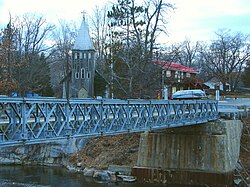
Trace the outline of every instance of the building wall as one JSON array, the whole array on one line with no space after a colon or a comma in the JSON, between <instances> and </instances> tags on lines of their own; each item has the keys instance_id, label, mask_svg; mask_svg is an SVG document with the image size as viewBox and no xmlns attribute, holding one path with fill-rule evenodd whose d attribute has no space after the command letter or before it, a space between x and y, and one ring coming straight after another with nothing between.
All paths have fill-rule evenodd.
<instances>
[{"instance_id":1,"label":"building wall","mask_svg":"<svg viewBox=\"0 0 250 187\"><path fill-rule=\"evenodd\" d=\"M93 97L94 95L94 84L95 64L95 54L94 50L81 51L79 50L73 50L72 53L72 80L71 85L72 93L72 97Z\"/></svg>"},{"instance_id":2,"label":"building wall","mask_svg":"<svg viewBox=\"0 0 250 187\"><path fill-rule=\"evenodd\" d=\"M192 80L196 78L196 73L191 73L175 70L166 70L164 74L164 84L168 89L168 95L170 99L172 95L172 94L179 90L195 89L199 89L191 84L193 84Z\"/></svg>"}]
</instances>

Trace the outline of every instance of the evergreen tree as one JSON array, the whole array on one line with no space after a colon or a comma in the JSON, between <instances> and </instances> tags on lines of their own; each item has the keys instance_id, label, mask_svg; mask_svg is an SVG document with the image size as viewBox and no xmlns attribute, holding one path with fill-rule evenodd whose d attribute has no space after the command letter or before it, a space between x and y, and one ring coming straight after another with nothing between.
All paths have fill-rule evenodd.
<instances>
[{"instance_id":1,"label":"evergreen tree","mask_svg":"<svg viewBox=\"0 0 250 187\"><path fill-rule=\"evenodd\" d=\"M104 97L105 95L106 88L107 84L106 80L98 73L96 71L94 79L94 95L96 96L100 96Z\"/></svg>"},{"instance_id":2,"label":"evergreen tree","mask_svg":"<svg viewBox=\"0 0 250 187\"><path fill-rule=\"evenodd\" d=\"M248 61L247 65L244 72L243 71L242 80L243 82L245 87L246 87L250 88L250 61Z\"/></svg>"}]
</instances>

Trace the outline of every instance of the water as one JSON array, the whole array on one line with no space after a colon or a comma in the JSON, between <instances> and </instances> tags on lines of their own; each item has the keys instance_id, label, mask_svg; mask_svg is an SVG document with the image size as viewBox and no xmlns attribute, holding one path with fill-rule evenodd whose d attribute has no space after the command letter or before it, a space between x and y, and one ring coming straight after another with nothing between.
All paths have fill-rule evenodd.
<instances>
[{"instance_id":1,"label":"water","mask_svg":"<svg viewBox=\"0 0 250 187\"><path fill-rule=\"evenodd\" d=\"M163 187L168 186L163 184L150 184L128 183L121 183L123 182L115 183L109 183L99 182L94 180L90 177L85 177L79 173L73 173L63 168L55 167L33 166L0 166L0 187L107 187Z\"/></svg>"}]
</instances>

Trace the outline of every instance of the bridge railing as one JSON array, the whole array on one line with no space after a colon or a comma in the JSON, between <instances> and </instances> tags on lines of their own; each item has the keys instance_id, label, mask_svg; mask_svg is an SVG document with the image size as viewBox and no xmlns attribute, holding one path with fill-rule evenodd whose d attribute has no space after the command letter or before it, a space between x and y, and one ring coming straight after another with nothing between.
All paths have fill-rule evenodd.
<instances>
[{"instance_id":1,"label":"bridge railing","mask_svg":"<svg viewBox=\"0 0 250 187\"><path fill-rule=\"evenodd\" d=\"M105 135L111 135L132 132L140 132L150 130L156 130L203 123L218 119L218 105L217 101L211 100L194 100L176 101L170 100L166 101L162 100L120 100L116 99L112 100L75 99L65 100L67 99L42 98L6 98L0 98L0 146L7 145L11 145L39 143L71 137L85 137Z\"/></svg>"}]
</instances>

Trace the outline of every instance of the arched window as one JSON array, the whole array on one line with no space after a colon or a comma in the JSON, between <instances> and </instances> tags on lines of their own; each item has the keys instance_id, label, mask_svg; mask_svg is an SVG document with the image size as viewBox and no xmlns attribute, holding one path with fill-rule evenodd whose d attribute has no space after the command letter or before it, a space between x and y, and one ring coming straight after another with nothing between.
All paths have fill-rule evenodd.
<instances>
[{"instance_id":1,"label":"arched window","mask_svg":"<svg viewBox=\"0 0 250 187\"><path fill-rule=\"evenodd\" d=\"M87 78L90 79L91 77L91 75L89 71L87 74Z\"/></svg>"},{"instance_id":2,"label":"arched window","mask_svg":"<svg viewBox=\"0 0 250 187\"><path fill-rule=\"evenodd\" d=\"M81 68L81 79L84 79L85 77L85 69L83 68Z\"/></svg>"},{"instance_id":3,"label":"arched window","mask_svg":"<svg viewBox=\"0 0 250 187\"><path fill-rule=\"evenodd\" d=\"M75 72L75 79L79 79L79 72Z\"/></svg>"}]
</instances>

